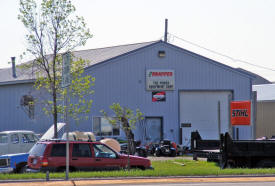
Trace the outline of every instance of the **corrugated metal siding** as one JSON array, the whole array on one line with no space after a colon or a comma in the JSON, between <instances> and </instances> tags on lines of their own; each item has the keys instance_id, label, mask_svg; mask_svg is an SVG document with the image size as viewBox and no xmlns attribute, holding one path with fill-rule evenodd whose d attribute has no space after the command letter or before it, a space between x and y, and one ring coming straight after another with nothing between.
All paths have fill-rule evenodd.
<instances>
[{"instance_id":1,"label":"corrugated metal siding","mask_svg":"<svg viewBox=\"0 0 275 186\"><path fill-rule=\"evenodd\" d=\"M148 48L147 46L146 50L141 50L131 55L115 59L90 69L89 73L96 77L93 113L90 115L100 115L99 110L103 109L107 111L109 106L114 102L118 102L133 109L138 108L147 116L163 116L164 130L164 138L178 139L178 133L174 134L169 133L170 129L178 130L179 121L178 120L178 90L228 90L232 91L234 100L250 100L250 82L249 78L237 73L230 69L225 69L202 60L200 57L196 57L185 54L180 50L161 43ZM146 69L174 69L175 73L176 91L167 91L166 102L151 102L152 96L151 92L145 90L146 79L145 74ZM159 50L166 50L166 58L158 58L157 54ZM242 135L249 139L249 132Z\"/></svg>"},{"instance_id":2,"label":"corrugated metal siding","mask_svg":"<svg viewBox=\"0 0 275 186\"><path fill-rule=\"evenodd\" d=\"M257 122L256 129L256 138L262 137L265 136L269 138L273 136L275 136L275 124L274 126L275 116L274 112L275 108L275 102L257 102L257 111L256 124Z\"/></svg>"},{"instance_id":3,"label":"corrugated metal siding","mask_svg":"<svg viewBox=\"0 0 275 186\"><path fill-rule=\"evenodd\" d=\"M0 104L1 102L0 111L0 131L7 130L33 130L39 133L44 133L47 128L52 124L52 119L48 118L42 113L40 108L36 104L35 109L35 118L31 120L23 110L20 105L20 100L23 95L28 95L33 89L31 84L18 84L16 85L0 86Z\"/></svg>"},{"instance_id":4,"label":"corrugated metal siding","mask_svg":"<svg viewBox=\"0 0 275 186\"><path fill-rule=\"evenodd\" d=\"M128 55L124 55L89 68L87 72L96 78L94 89L96 93L91 97L94 101L89 120L85 121L81 121L78 126L71 120L71 130L92 131L92 116L101 116L100 110L110 111L109 107L113 102L118 102L122 105L134 109L139 108L147 116L163 116L164 138L168 138L173 140L178 141L179 117L179 90L226 90L233 91L233 100L246 100L250 99L250 78L229 68L227 69L213 63L208 62L202 57L194 55L193 56L183 50L164 43L158 43L151 46L136 51ZM151 92L145 90L146 79L145 76L146 69L170 69L175 70L175 91L167 91L166 96L166 102L152 102L152 96ZM10 86L6 88L0 87L1 97L3 100L7 99L12 100L12 98L17 97L16 92L27 91L28 87L16 85L14 88ZM1 106L1 111L9 115L6 119L15 116L13 105L18 105L18 100L10 102L7 102L8 109L6 110ZM11 127L15 129L21 125L20 121L25 120L23 113L13 118L9 123L14 126ZM166 58L159 58L157 54L159 50L166 50ZM43 127L48 128L44 125L40 128L33 126L34 130L41 131ZM52 122L51 118L47 118L47 122ZM27 126L27 119L23 124ZM173 134L170 129L174 130Z\"/></svg>"}]
</instances>

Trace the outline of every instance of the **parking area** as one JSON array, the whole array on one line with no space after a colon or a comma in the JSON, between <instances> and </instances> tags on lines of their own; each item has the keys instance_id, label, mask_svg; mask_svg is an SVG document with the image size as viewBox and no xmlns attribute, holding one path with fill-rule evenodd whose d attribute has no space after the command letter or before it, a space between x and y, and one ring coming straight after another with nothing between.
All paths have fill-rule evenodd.
<instances>
[{"instance_id":1,"label":"parking area","mask_svg":"<svg viewBox=\"0 0 275 186\"><path fill-rule=\"evenodd\" d=\"M182 159L193 160L193 159L192 155L187 155L189 156L185 156L169 157L164 156L162 157L150 156L146 157L152 161L164 161L169 160ZM199 158L199 160L203 160L207 161L206 160L205 158Z\"/></svg>"}]
</instances>

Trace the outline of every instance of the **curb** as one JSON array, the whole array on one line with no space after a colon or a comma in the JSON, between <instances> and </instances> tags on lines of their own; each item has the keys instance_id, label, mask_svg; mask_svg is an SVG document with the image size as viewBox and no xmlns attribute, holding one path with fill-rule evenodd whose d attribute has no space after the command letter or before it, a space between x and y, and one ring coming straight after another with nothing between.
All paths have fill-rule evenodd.
<instances>
[{"instance_id":1,"label":"curb","mask_svg":"<svg viewBox=\"0 0 275 186\"><path fill-rule=\"evenodd\" d=\"M14 180L0 180L0 186L4 184L8 184L17 183L24 184L30 186L29 184L32 183L39 183L68 182L73 182L90 181L94 182L98 181L102 181L106 182L110 181L110 183L113 183L113 181L122 180L120 181L134 180L138 181L144 180L148 180L146 181L150 182L150 180L163 180L161 179L170 180L180 180L184 179L188 180L192 180L199 179L197 180L206 179L204 180L209 179L209 180L214 179L229 179L227 180L234 179L240 179L245 180L243 179L252 180L250 179L266 180L266 178L269 178L269 180L274 180L275 182L275 175L274 174L270 175L228 175L216 176L212 175L208 176L170 176L162 177L164 176L156 177L113 177L103 178L105 177L99 178L74 178L70 179L67 181L64 179L51 179L47 182L46 179L34 179Z\"/></svg>"}]
</instances>

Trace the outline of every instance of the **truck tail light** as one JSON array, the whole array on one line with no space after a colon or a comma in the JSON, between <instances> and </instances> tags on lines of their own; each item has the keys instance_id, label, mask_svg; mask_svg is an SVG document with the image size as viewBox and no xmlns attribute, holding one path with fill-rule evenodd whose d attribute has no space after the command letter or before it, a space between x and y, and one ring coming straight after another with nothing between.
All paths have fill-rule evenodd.
<instances>
[{"instance_id":1,"label":"truck tail light","mask_svg":"<svg viewBox=\"0 0 275 186\"><path fill-rule=\"evenodd\" d=\"M48 165L48 160L49 159L46 158L42 159L41 164L42 167L47 167Z\"/></svg>"}]
</instances>

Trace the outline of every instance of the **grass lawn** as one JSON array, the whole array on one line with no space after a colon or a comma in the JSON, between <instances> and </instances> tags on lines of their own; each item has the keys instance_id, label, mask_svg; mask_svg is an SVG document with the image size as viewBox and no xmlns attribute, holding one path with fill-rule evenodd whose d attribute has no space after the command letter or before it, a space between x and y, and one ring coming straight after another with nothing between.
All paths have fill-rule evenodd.
<instances>
[{"instance_id":1,"label":"grass lawn","mask_svg":"<svg viewBox=\"0 0 275 186\"><path fill-rule=\"evenodd\" d=\"M198 161L186 160L176 159L178 160L158 161L152 161L152 165L154 168L154 170L148 170L144 171L140 170L133 170L129 171L125 170L117 171L112 171L90 172L73 172L69 174L69 178L85 178L108 177L136 177L147 176L151 177L164 176L198 176L215 175L213 176L222 175L240 175L263 174L261 175L268 174L275 174L275 168L273 169L268 168L264 169L249 169L245 168L241 169L242 168L234 169L220 169L214 162ZM27 173L23 174L0 174L0 180L15 179L45 179L45 173ZM61 178L61 179L65 178L65 173L50 173L50 179L57 178Z\"/></svg>"}]
</instances>

